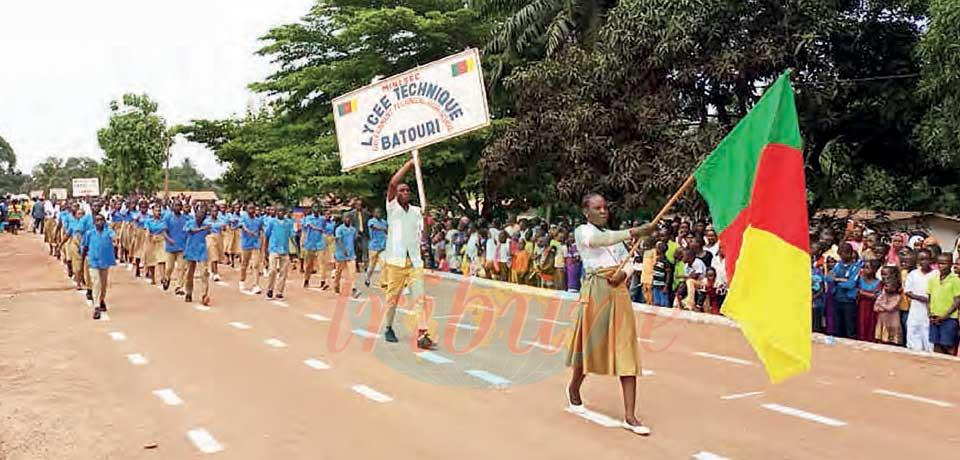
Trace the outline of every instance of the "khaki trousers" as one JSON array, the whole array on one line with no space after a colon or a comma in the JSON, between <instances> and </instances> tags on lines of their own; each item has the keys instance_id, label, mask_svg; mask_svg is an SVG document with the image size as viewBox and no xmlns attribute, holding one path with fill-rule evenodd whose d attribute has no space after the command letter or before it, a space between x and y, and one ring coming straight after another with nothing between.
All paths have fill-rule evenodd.
<instances>
[{"instance_id":1,"label":"khaki trousers","mask_svg":"<svg viewBox=\"0 0 960 460\"><path fill-rule=\"evenodd\" d=\"M194 278L197 270L199 269L201 282L201 298L209 296L209 277L210 279L209 265L209 261L187 261L186 264L187 268L185 288L186 294L192 296L194 289Z\"/></svg>"},{"instance_id":2,"label":"khaki trousers","mask_svg":"<svg viewBox=\"0 0 960 460\"><path fill-rule=\"evenodd\" d=\"M329 275L329 268L325 260L327 249L321 250L303 250L304 260L304 279L307 283L315 270L316 270L321 278L321 282L327 282Z\"/></svg>"},{"instance_id":3,"label":"khaki trousers","mask_svg":"<svg viewBox=\"0 0 960 460\"><path fill-rule=\"evenodd\" d=\"M98 307L100 303L105 301L108 284L108 277L109 269L94 269L90 270L94 307Z\"/></svg>"},{"instance_id":4,"label":"khaki trousers","mask_svg":"<svg viewBox=\"0 0 960 460\"><path fill-rule=\"evenodd\" d=\"M165 269L164 279L174 281L175 281L175 289L183 289L185 280L185 275L186 269L182 251L177 252L167 252L166 264ZM176 280L171 279L171 276L174 272L176 269Z\"/></svg>"},{"instance_id":5,"label":"khaki trousers","mask_svg":"<svg viewBox=\"0 0 960 460\"><path fill-rule=\"evenodd\" d=\"M240 281L245 283L248 267L249 269L252 262L254 276L254 284L259 285L261 280L262 266L262 253L260 249L250 249L242 251L241 264Z\"/></svg>"},{"instance_id":6,"label":"khaki trousers","mask_svg":"<svg viewBox=\"0 0 960 460\"><path fill-rule=\"evenodd\" d=\"M267 291L274 291L274 294L283 294L285 288L287 277L289 261L289 255L285 254L269 254L269 267L267 287ZM279 283L277 283L278 279L278 271L279 273Z\"/></svg>"},{"instance_id":7,"label":"khaki trousers","mask_svg":"<svg viewBox=\"0 0 960 460\"><path fill-rule=\"evenodd\" d=\"M342 277L344 272L348 275L346 276L348 285L352 288L355 279L356 271L356 264L355 260L338 261L336 263L336 268L334 282L334 292L339 294L340 290Z\"/></svg>"}]
</instances>

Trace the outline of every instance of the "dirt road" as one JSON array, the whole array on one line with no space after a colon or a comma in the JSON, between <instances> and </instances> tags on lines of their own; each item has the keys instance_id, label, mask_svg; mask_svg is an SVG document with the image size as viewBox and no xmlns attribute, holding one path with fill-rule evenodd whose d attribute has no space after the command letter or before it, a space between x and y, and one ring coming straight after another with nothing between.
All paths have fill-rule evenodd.
<instances>
[{"instance_id":1,"label":"dirt road","mask_svg":"<svg viewBox=\"0 0 960 460\"><path fill-rule=\"evenodd\" d=\"M592 413L582 417L563 411L563 389L567 376L559 349L569 322L570 302L430 277L427 288L441 346L435 353L415 354L404 331L399 345L382 343L369 319L379 304L380 290L364 288L359 302L303 287L299 273L291 273L284 303L238 291L238 272L222 268L223 281L212 285L213 306L205 310L137 279L122 266L112 270L108 320L93 321L84 296L72 289L59 262L47 256L41 240L32 235L0 236L0 459L179 459L215 457L235 459L484 459L491 458L688 459L960 459L958 362L840 346L814 345L814 371L777 386L769 385L760 365L737 329L638 314L645 372L640 384L640 416L655 432L645 439L611 426L622 412L617 380L593 376L585 382L584 398Z\"/></svg>"}]
</instances>

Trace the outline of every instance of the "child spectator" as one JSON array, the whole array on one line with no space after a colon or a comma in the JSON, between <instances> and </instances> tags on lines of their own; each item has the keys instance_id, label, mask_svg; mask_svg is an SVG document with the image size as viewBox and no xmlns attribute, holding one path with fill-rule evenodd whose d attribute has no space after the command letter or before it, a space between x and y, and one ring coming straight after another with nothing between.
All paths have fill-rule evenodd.
<instances>
[{"instance_id":1,"label":"child spectator","mask_svg":"<svg viewBox=\"0 0 960 460\"><path fill-rule=\"evenodd\" d=\"M901 298L900 280L896 277L889 277L883 281L883 288L874 305L874 310L877 316L876 328L874 337L877 342L894 345L898 345L903 342L902 331L899 314L899 306Z\"/></svg>"},{"instance_id":2,"label":"child spectator","mask_svg":"<svg viewBox=\"0 0 960 460\"><path fill-rule=\"evenodd\" d=\"M881 288L880 284L880 280L876 278L876 270L879 265L879 259L868 259L863 266L857 284L857 335L860 340L873 342L876 331L876 318L874 312L874 304Z\"/></svg>"},{"instance_id":3,"label":"child spectator","mask_svg":"<svg viewBox=\"0 0 960 460\"><path fill-rule=\"evenodd\" d=\"M668 243L661 241L656 244L657 258L654 265L652 282L653 294L653 301L654 305L662 307L670 307L671 291L672 281L671 276L674 271L673 267L666 254L668 249Z\"/></svg>"},{"instance_id":4,"label":"child spectator","mask_svg":"<svg viewBox=\"0 0 960 460\"><path fill-rule=\"evenodd\" d=\"M857 338L857 283L862 265L862 260L858 258L852 246L848 243L842 243L838 250L840 261L834 266L830 276L836 283L836 289L833 296L834 302L834 324L837 336L848 338Z\"/></svg>"},{"instance_id":5,"label":"child spectator","mask_svg":"<svg viewBox=\"0 0 960 460\"><path fill-rule=\"evenodd\" d=\"M580 280L582 267L578 250L576 246L574 237L572 234L568 236L567 243L568 249L565 261L567 282L567 291L575 293L579 292L580 288Z\"/></svg>"},{"instance_id":6,"label":"child spectator","mask_svg":"<svg viewBox=\"0 0 960 460\"><path fill-rule=\"evenodd\" d=\"M812 248L811 260L812 272L811 276L812 306L812 331L821 333L825 332L824 316L826 304L827 292L826 276L823 271L817 266L818 252L819 246L815 242Z\"/></svg>"},{"instance_id":7,"label":"child spectator","mask_svg":"<svg viewBox=\"0 0 960 460\"><path fill-rule=\"evenodd\" d=\"M931 254L928 249L921 249L918 253L918 267L909 273L904 288L906 296L911 299L910 307L906 324L905 334L907 347L913 350L924 351L932 351L932 346L929 339L929 300L928 291L931 280L939 276L939 271L932 269Z\"/></svg>"}]
</instances>

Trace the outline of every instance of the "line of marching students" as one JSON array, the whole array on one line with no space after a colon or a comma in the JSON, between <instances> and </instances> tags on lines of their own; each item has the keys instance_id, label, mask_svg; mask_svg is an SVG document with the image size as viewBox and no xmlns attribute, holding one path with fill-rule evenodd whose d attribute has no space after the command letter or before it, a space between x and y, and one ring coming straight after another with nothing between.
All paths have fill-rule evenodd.
<instances>
[{"instance_id":1,"label":"line of marching students","mask_svg":"<svg viewBox=\"0 0 960 460\"><path fill-rule=\"evenodd\" d=\"M193 202L188 198L150 199L126 199L62 200L52 206L51 218L45 219L43 231L50 255L62 261L77 290L86 290L87 299L94 305L93 318L98 320L107 309L106 301L109 282L109 268L125 263L137 278L144 277L190 302L196 297L204 306L212 303L209 286L210 281L219 281L221 265L240 266L239 288L254 294L265 293L267 299L283 300L291 261L300 260L304 288L309 288L312 275L319 272L321 290L331 289L338 295L345 280L354 298L361 294L354 286L357 232L349 214L337 219L317 206L301 220L299 232L293 217L284 206L228 205ZM386 239L386 226L378 211L369 222L371 262L366 271L367 284ZM332 280L329 263L332 257L334 264Z\"/></svg>"}]
</instances>

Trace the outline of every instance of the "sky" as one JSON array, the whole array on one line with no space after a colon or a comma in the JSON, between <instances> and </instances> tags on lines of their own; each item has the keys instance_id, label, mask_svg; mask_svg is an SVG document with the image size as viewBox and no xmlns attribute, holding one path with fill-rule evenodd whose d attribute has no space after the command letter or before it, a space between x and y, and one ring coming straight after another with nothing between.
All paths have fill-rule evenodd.
<instances>
[{"instance_id":1,"label":"sky","mask_svg":"<svg viewBox=\"0 0 960 460\"><path fill-rule=\"evenodd\" d=\"M95 133L109 121L109 103L129 92L146 93L159 104L159 113L172 125L202 118L213 119L241 115L251 106L260 105L261 99L246 88L249 83L263 79L273 71L268 59L253 54L263 44L256 40L274 26L295 21L306 14L315 0L166 0L161 2L138 0L42 0L20 1L3 0L0 16L0 135L14 147L20 171L27 172L49 156L64 157L74 156L103 157ZM180 140L172 148L171 165L178 165L188 157L203 174L214 179L225 169L210 151L199 145Z\"/></svg>"}]
</instances>

